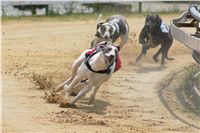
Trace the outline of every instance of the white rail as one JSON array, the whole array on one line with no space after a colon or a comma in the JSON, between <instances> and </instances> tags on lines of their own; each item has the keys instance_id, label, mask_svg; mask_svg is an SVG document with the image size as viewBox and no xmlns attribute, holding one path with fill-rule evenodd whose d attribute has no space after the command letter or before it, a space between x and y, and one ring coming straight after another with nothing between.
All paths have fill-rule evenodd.
<instances>
[{"instance_id":1,"label":"white rail","mask_svg":"<svg viewBox=\"0 0 200 133\"><path fill-rule=\"evenodd\" d=\"M195 50L195 51L199 51L200 53L200 38L196 37L193 36L185 32L179 28L174 25L172 21L171 23L171 28L170 26L172 36L177 40L182 43L189 48Z\"/></svg>"},{"instance_id":2,"label":"white rail","mask_svg":"<svg viewBox=\"0 0 200 133\"><path fill-rule=\"evenodd\" d=\"M189 48L194 50L200 52L200 38L192 35L188 33L187 33L183 30L179 28L182 27L178 24L181 24L186 23L186 22L188 18L187 19L188 12L184 12L180 17L171 21L171 25L170 27L172 36L177 40L182 43ZM188 26L191 27L191 25ZM194 28L196 28L195 26Z\"/></svg>"}]
</instances>

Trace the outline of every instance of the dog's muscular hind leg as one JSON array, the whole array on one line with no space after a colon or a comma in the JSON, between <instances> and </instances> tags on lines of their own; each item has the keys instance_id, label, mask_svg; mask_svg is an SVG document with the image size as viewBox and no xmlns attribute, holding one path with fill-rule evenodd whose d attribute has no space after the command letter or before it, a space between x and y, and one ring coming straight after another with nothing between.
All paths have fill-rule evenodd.
<instances>
[{"instance_id":1,"label":"dog's muscular hind leg","mask_svg":"<svg viewBox=\"0 0 200 133\"><path fill-rule=\"evenodd\" d=\"M167 46L167 52L166 59L169 60L174 60L174 58L169 58L168 55L169 49L171 48L173 41L173 37L171 35L171 41L170 39L168 46L167 44L168 48Z\"/></svg>"},{"instance_id":2,"label":"dog's muscular hind leg","mask_svg":"<svg viewBox=\"0 0 200 133\"><path fill-rule=\"evenodd\" d=\"M162 54L161 65L164 65L165 63L165 59L167 55L167 51L166 50L162 48Z\"/></svg>"},{"instance_id":3,"label":"dog's muscular hind leg","mask_svg":"<svg viewBox=\"0 0 200 133\"><path fill-rule=\"evenodd\" d=\"M167 60L174 60L174 58L169 58L168 55L169 50L170 46L167 50L166 57Z\"/></svg>"}]
</instances>

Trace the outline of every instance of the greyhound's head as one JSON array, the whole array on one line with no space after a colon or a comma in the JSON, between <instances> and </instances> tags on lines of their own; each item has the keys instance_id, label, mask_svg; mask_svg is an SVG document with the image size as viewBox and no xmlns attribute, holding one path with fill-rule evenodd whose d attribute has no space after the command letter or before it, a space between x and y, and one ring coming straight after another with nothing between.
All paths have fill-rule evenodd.
<instances>
[{"instance_id":1,"label":"greyhound's head","mask_svg":"<svg viewBox=\"0 0 200 133\"><path fill-rule=\"evenodd\" d=\"M101 23L97 24L97 31L95 35L100 38L102 38L106 40L107 41L113 40L112 39L112 38L114 35L116 31L117 30L115 26L107 22L103 22L105 23Z\"/></svg>"},{"instance_id":2,"label":"greyhound's head","mask_svg":"<svg viewBox=\"0 0 200 133\"><path fill-rule=\"evenodd\" d=\"M159 28L162 22L162 19L157 15L147 15L146 18L145 22L145 26L146 26L151 30L156 29L154 28Z\"/></svg>"},{"instance_id":3,"label":"greyhound's head","mask_svg":"<svg viewBox=\"0 0 200 133\"><path fill-rule=\"evenodd\" d=\"M118 54L118 48L117 47L112 44L114 43L108 42L107 42L105 46L105 47L102 48L102 49L104 56L105 61L107 65L109 65L113 63L116 59Z\"/></svg>"}]
</instances>

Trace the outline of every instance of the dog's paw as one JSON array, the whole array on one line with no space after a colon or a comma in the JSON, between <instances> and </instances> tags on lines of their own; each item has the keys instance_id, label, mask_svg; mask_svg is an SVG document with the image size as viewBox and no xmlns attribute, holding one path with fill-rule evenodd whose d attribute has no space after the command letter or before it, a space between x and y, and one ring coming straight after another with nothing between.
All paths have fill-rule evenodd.
<instances>
[{"instance_id":1,"label":"dog's paw","mask_svg":"<svg viewBox=\"0 0 200 133\"><path fill-rule=\"evenodd\" d=\"M74 97L78 95L79 94L75 92L71 92L70 94L69 92L69 95Z\"/></svg>"},{"instance_id":2,"label":"dog's paw","mask_svg":"<svg viewBox=\"0 0 200 133\"><path fill-rule=\"evenodd\" d=\"M64 108L76 108L78 107L74 104L71 104L67 102L61 102L59 106L59 107Z\"/></svg>"},{"instance_id":3,"label":"dog's paw","mask_svg":"<svg viewBox=\"0 0 200 133\"><path fill-rule=\"evenodd\" d=\"M62 90L64 88L61 86L57 86L59 87L56 87L53 91L56 93Z\"/></svg>"},{"instance_id":4,"label":"dog's paw","mask_svg":"<svg viewBox=\"0 0 200 133\"><path fill-rule=\"evenodd\" d=\"M157 57L153 56L154 63L155 61L157 63L159 60L158 61Z\"/></svg>"},{"instance_id":5,"label":"dog's paw","mask_svg":"<svg viewBox=\"0 0 200 133\"><path fill-rule=\"evenodd\" d=\"M65 91L68 87L68 85L66 83L64 86Z\"/></svg>"},{"instance_id":6,"label":"dog's paw","mask_svg":"<svg viewBox=\"0 0 200 133\"><path fill-rule=\"evenodd\" d=\"M141 60L137 62L133 62L135 63L133 65L137 67L142 67L142 60Z\"/></svg>"},{"instance_id":7,"label":"dog's paw","mask_svg":"<svg viewBox=\"0 0 200 133\"><path fill-rule=\"evenodd\" d=\"M88 104L89 105L90 105L94 102L95 98L95 94L92 94L90 97Z\"/></svg>"},{"instance_id":8,"label":"dog's paw","mask_svg":"<svg viewBox=\"0 0 200 133\"><path fill-rule=\"evenodd\" d=\"M159 65L163 66L167 63L163 62L165 61L161 61L161 64Z\"/></svg>"},{"instance_id":9,"label":"dog's paw","mask_svg":"<svg viewBox=\"0 0 200 133\"><path fill-rule=\"evenodd\" d=\"M88 103L88 105L91 105L93 102L93 100L90 100Z\"/></svg>"},{"instance_id":10,"label":"dog's paw","mask_svg":"<svg viewBox=\"0 0 200 133\"><path fill-rule=\"evenodd\" d=\"M167 60L176 60L173 58L168 58L167 56Z\"/></svg>"}]
</instances>

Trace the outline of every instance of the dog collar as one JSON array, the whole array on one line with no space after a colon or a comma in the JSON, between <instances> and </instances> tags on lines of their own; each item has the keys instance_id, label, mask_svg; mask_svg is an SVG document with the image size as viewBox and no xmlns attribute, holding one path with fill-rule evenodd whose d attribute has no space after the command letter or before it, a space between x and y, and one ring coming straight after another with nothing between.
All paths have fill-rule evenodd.
<instances>
[{"instance_id":1,"label":"dog collar","mask_svg":"<svg viewBox=\"0 0 200 133\"><path fill-rule=\"evenodd\" d=\"M161 31L164 33L169 33L170 29L168 25L166 23L162 22L160 26Z\"/></svg>"},{"instance_id":2,"label":"dog collar","mask_svg":"<svg viewBox=\"0 0 200 133\"><path fill-rule=\"evenodd\" d=\"M106 74L110 74L111 72L111 66L114 64L112 63L110 64L107 69L103 70L100 70L96 71L92 69L90 63L89 65L89 61L91 58L93 56L99 52L101 51L97 50L94 52L86 58L85 62L84 62L88 69L93 72L95 73Z\"/></svg>"}]
</instances>

